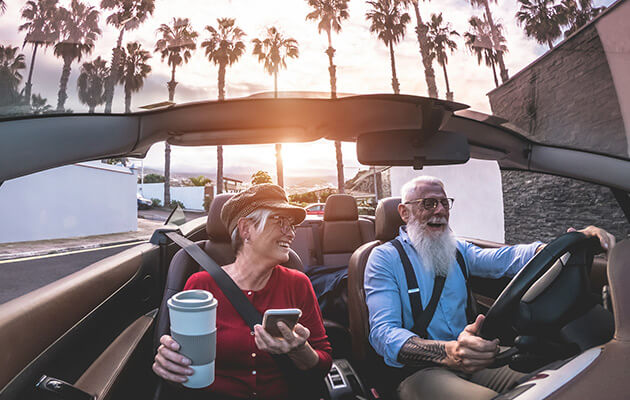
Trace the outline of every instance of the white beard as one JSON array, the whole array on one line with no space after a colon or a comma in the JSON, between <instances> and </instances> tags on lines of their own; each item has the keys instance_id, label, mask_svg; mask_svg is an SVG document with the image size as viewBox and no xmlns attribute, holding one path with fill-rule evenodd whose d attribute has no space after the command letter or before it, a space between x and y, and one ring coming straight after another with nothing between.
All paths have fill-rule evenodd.
<instances>
[{"instance_id":1,"label":"white beard","mask_svg":"<svg viewBox=\"0 0 630 400\"><path fill-rule=\"evenodd\" d=\"M447 276L450 268L454 263L456 259L456 241L451 231L447 226L445 231L441 233L435 234L426 230L426 224L420 223L414 218L407 223L407 233L417 253L425 268L434 271L435 276ZM446 221L430 221L433 222L441 222L446 223Z\"/></svg>"}]
</instances>

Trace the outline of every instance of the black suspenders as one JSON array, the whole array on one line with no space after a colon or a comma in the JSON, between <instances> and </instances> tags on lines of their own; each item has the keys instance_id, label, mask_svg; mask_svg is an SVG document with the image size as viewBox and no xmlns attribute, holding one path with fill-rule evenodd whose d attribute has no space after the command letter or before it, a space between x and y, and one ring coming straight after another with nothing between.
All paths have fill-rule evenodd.
<instances>
[{"instance_id":1,"label":"black suspenders","mask_svg":"<svg viewBox=\"0 0 630 400\"><path fill-rule=\"evenodd\" d=\"M413 328L410 330L423 338L428 338L427 329L435 313L445 282L445 276L436 276L430 301L423 310L422 306L419 286L416 279L413 267L401 243L396 238L389 242L395 247L399 254L403 267L407 281L408 293L411 305L414 322ZM456 258L466 282L467 294L467 300L466 315L469 323L473 321L476 316L473 311L472 301L473 297L468 284L468 275L464 259L460 251L457 250Z\"/></svg>"}]
</instances>

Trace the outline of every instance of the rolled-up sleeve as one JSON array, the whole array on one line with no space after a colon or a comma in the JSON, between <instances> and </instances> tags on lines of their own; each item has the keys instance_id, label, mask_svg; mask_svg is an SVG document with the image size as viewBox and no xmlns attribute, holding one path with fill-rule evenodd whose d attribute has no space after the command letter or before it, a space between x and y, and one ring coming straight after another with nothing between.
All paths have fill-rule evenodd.
<instances>
[{"instance_id":1,"label":"rolled-up sleeve","mask_svg":"<svg viewBox=\"0 0 630 400\"><path fill-rule=\"evenodd\" d=\"M511 277L515 275L532 259L536 252L536 249L543 243L538 241L530 244L525 244L489 249L484 249L465 241L464 250L464 256L471 275L486 278L498 278L506 276Z\"/></svg>"},{"instance_id":2,"label":"rolled-up sleeve","mask_svg":"<svg viewBox=\"0 0 630 400\"><path fill-rule=\"evenodd\" d=\"M400 290L394 270L400 262L393 246L387 244L376 248L369 255L364 277L364 283L367 306L369 310L369 318L370 328L369 341L379 355L384 357L386 364L397 367L404 366L397 361L398 353L403 345L414 333L402 327L403 323L402 308Z\"/></svg>"}]
</instances>

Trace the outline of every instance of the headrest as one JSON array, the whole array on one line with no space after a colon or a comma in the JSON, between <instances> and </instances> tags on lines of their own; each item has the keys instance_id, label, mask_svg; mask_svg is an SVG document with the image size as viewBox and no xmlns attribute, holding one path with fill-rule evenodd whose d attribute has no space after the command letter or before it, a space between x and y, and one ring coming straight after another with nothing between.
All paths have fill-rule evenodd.
<instances>
[{"instance_id":1,"label":"headrest","mask_svg":"<svg viewBox=\"0 0 630 400\"><path fill-rule=\"evenodd\" d=\"M328 197L326 203L324 210L324 221L354 221L358 220L358 210L355 199L351 195L343 194L333 194Z\"/></svg>"},{"instance_id":2,"label":"headrest","mask_svg":"<svg viewBox=\"0 0 630 400\"><path fill-rule=\"evenodd\" d=\"M630 293L627 289L630 282L630 240L624 240L619 243L610 251L608 259L608 279L611 290L611 294L615 324L615 339L623 341L630 341Z\"/></svg>"},{"instance_id":3,"label":"headrest","mask_svg":"<svg viewBox=\"0 0 630 400\"><path fill-rule=\"evenodd\" d=\"M212 201L209 208L206 229L209 239L216 242L231 242L231 238L227 229L224 225L220 217L223 205L233 196L233 193L224 193L216 196Z\"/></svg>"},{"instance_id":4,"label":"headrest","mask_svg":"<svg viewBox=\"0 0 630 400\"><path fill-rule=\"evenodd\" d=\"M400 226L405 225L398 212L398 206L401 201L401 197L391 197L381 200L378 204L375 214L375 239L385 242L394 239L398 234Z\"/></svg>"}]
</instances>

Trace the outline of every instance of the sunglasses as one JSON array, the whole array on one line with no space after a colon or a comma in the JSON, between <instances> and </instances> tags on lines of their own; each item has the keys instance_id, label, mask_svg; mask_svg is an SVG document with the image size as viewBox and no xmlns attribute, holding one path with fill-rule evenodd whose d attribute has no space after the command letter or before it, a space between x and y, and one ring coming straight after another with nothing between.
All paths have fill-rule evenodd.
<instances>
[{"instance_id":1,"label":"sunglasses","mask_svg":"<svg viewBox=\"0 0 630 400\"><path fill-rule=\"evenodd\" d=\"M274 225L280 227L280 228L283 232L290 231L295 231L295 226L296 226L292 218L287 216L281 215L273 215L269 217L269 219Z\"/></svg>"},{"instance_id":2,"label":"sunglasses","mask_svg":"<svg viewBox=\"0 0 630 400\"><path fill-rule=\"evenodd\" d=\"M424 199L419 199L408 201L402 204L418 204L422 205L425 210L433 210L437 208L440 203L444 208L448 210L452 208L454 202L454 198L440 198L442 199L434 198L422 198Z\"/></svg>"}]
</instances>

